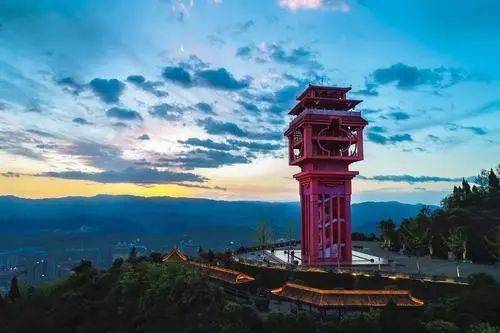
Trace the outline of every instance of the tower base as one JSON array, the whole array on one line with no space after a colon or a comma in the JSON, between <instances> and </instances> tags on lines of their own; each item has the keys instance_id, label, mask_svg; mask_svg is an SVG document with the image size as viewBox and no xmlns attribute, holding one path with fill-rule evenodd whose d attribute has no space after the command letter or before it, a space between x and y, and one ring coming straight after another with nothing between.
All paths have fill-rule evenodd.
<instances>
[{"instance_id":1,"label":"tower base","mask_svg":"<svg viewBox=\"0 0 500 333\"><path fill-rule=\"evenodd\" d=\"M302 233L301 252L303 264L319 266L344 265L350 265L352 261L351 244L351 213L350 209L351 191L351 179L358 173L353 171L306 171L295 175L294 178L298 180L300 184L301 214L301 229Z\"/></svg>"}]
</instances>

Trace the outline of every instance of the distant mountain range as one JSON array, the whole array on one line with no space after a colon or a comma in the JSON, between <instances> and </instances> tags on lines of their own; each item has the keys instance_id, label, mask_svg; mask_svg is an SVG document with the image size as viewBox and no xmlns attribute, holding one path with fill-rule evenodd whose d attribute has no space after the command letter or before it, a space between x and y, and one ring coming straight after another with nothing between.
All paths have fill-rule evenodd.
<instances>
[{"instance_id":1,"label":"distant mountain range","mask_svg":"<svg viewBox=\"0 0 500 333\"><path fill-rule=\"evenodd\" d=\"M5 235L24 234L36 235L51 232L67 233L80 232L96 232L102 234L134 234L141 235L154 234L158 235L185 234L197 234L201 237L208 235L217 238L229 233L240 241L250 241L253 236L253 230L260 221L266 220L272 225L277 236L283 236L285 227L292 222L299 228L299 203L293 202L225 201L202 199L162 197L147 198L130 196L114 196L100 195L93 197L70 197L54 199L26 199L10 196L0 197L0 233ZM392 202L365 202L352 205L352 230L360 232L377 232L377 221L390 218L397 222L415 215L422 206L391 201Z\"/></svg>"}]
</instances>

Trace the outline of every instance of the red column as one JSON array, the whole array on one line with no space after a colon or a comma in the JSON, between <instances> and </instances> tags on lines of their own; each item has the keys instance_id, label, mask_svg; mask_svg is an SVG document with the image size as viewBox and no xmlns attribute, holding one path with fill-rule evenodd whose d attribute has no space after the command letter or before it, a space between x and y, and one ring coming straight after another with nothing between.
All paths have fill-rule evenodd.
<instances>
[{"instance_id":1,"label":"red column","mask_svg":"<svg viewBox=\"0 0 500 333\"><path fill-rule=\"evenodd\" d=\"M346 184L345 210L345 256L344 260L347 264L351 264L352 260L351 237L351 181L347 181Z\"/></svg>"}]
</instances>

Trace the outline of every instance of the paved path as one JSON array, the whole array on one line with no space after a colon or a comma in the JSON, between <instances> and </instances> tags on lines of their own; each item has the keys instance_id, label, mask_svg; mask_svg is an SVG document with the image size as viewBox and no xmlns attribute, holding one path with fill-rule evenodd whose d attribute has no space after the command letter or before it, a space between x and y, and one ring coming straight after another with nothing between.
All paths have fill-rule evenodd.
<instances>
[{"instance_id":1,"label":"paved path","mask_svg":"<svg viewBox=\"0 0 500 333\"><path fill-rule=\"evenodd\" d=\"M394 264L382 267L382 270L390 272L394 271L412 274L417 272L417 267L416 265L417 259L414 257L409 258L405 255L385 250L380 247L380 243L376 242L357 242L353 242L354 245L360 245L364 248L356 250L378 257L382 257L394 262ZM452 277L456 277L456 265L455 261L451 261L440 259L433 259L429 257L421 257L419 260L421 273L432 275L440 275ZM486 273L491 275L500 281L500 266L498 263L495 265L482 264L464 263L460 263L460 273L461 277L466 277L472 274L481 272Z\"/></svg>"}]
</instances>

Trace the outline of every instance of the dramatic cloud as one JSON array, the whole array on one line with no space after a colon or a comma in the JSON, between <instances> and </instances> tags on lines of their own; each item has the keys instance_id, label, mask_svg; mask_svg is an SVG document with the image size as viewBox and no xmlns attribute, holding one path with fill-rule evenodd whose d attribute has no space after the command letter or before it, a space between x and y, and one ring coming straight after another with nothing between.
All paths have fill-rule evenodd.
<instances>
[{"instance_id":1,"label":"dramatic cloud","mask_svg":"<svg viewBox=\"0 0 500 333\"><path fill-rule=\"evenodd\" d=\"M323 9L335 11L347 12L351 9L347 2L340 0L279 0L280 6L288 9L293 11L302 10L310 10Z\"/></svg>"},{"instance_id":2,"label":"dramatic cloud","mask_svg":"<svg viewBox=\"0 0 500 333\"><path fill-rule=\"evenodd\" d=\"M205 63L198 59L191 57L189 63L180 63L179 66L171 66L164 68L162 75L164 79L173 83L186 87L200 86L222 90L240 90L249 87L251 79L248 77L240 80L236 79L233 75L224 68L212 69L207 69Z\"/></svg>"},{"instance_id":3,"label":"dramatic cloud","mask_svg":"<svg viewBox=\"0 0 500 333\"><path fill-rule=\"evenodd\" d=\"M383 182L405 182L411 184L417 183L436 182L454 182L461 181L463 178L454 178L434 176L422 176L400 175L379 175L368 177L360 175L358 178L366 180L373 180Z\"/></svg>"},{"instance_id":4,"label":"dramatic cloud","mask_svg":"<svg viewBox=\"0 0 500 333\"><path fill-rule=\"evenodd\" d=\"M281 132L277 132L271 131L260 133L248 131L241 128L236 124L231 122L224 122L215 120L209 117L203 120L198 120L197 123L199 126L203 127L208 134L219 135L230 135L242 138L247 138L257 140L280 140L283 136Z\"/></svg>"},{"instance_id":5,"label":"dramatic cloud","mask_svg":"<svg viewBox=\"0 0 500 333\"><path fill-rule=\"evenodd\" d=\"M366 109L357 110L363 113L364 114L372 115L373 114L377 114L381 112L383 110L379 109L374 109L364 108Z\"/></svg>"},{"instance_id":6,"label":"dramatic cloud","mask_svg":"<svg viewBox=\"0 0 500 333\"><path fill-rule=\"evenodd\" d=\"M24 157L36 160L44 160L44 159L43 155L31 148L19 145L20 144L12 144L0 143L0 151L4 151L10 154Z\"/></svg>"},{"instance_id":7,"label":"dramatic cloud","mask_svg":"<svg viewBox=\"0 0 500 333\"><path fill-rule=\"evenodd\" d=\"M309 69L313 68L320 69L324 67L316 60L316 54L306 47L301 46L301 47L287 49L282 45L275 43L271 43L269 44L264 44L261 46L250 45L239 47L236 52L236 56L246 59L253 57L255 61L259 63L268 62L274 62L282 64L287 64L295 66L303 66Z\"/></svg>"},{"instance_id":8,"label":"dramatic cloud","mask_svg":"<svg viewBox=\"0 0 500 333\"><path fill-rule=\"evenodd\" d=\"M217 121L210 117L203 120L199 120L198 123L199 126L203 127L208 134L218 135L222 135L227 134L239 137L245 137L249 134L234 123Z\"/></svg>"},{"instance_id":9,"label":"dramatic cloud","mask_svg":"<svg viewBox=\"0 0 500 333\"><path fill-rule=\"evenodd\" d=\"M253 113L257 113L259 112L259 108L254 104L249 102L244 101L240 101L239 103L246 111L255 112Z\"/></svg>"},{"instance_id":10,"label":"dramatic cloud","mask_svg":"<svg viewBox=\"0 0 500 333\"><path fill-rule=\"evenodd\" d=\"M20 156L35 160L45 160L44 156L39 150L37 146L43 143L38 137L51 139L52 137L45 136L38 134L38 130L29 130L24 132L20 131L2 130L0 127L0 150L9 154ZM40 131L40 133L45 134L45 132Z\"/></svg>"},{"instance_id":11,"label":"dramatic cloud","mask_svg":"<svg viewBox=\"0 0 500 333\"><path fill-rule=\"evenodd\" d=\"M392 112L388 114L388 118L389 117L393 119L398 121L401 120L408 120L410 117L411 116L407 113L400 111L396 111L398 112Z\"/></svg>"},{"instance_id":12,"label":"dramatic cloud","mask_svg":"<svg viewBox=\"0 0 500 333\"><path fill-rule=\"evenodd\" d=\"M448 129L452 131L463 130L469 131L477 135L486 135L487 133L488 132L484 129L480 127L470 126L463 126L455 124L449 124L448 127Z\"/></svg>"},{"instance_id":13,"label":"dramatic cloud","mask_svg":"<svg viewBox=\"0 0 500 333\"><path fill-rule=\"evenodd\" d=\"M294 48L288 51L284 49L281 45L275 44L271 44L268 48L268 53L271 59L277 62L285 63L293 65L310 65L316 67L320 67L319 63L315 59L315 57L311 50L305 47Z\"/></svg>"},{"instance_id":14,"label":"dramatic cloud","mask_svg":"<svg viewBox=\"0 0 500 333\"><path fill-rule=\"evenodd\" d=\"M211 34L212 35L208 35L207 38L211 45L218 45L216 46L224 45L225 43L225 42L221 37Z\"/></svg>"},{"instance_id":15,"label":"dramatic cloud","mask_svg":"<svg viewBox=\"0 0 500 333\"><path fill-rule=\"evenodd\" d=\"M167 171L162 171L151 168L134 168L130 167L121 171L106 171L93 173L89 172L73 171L53 172L49 172L38 174L37 176L60 178L78 180L84 180L102 183L124 183L147 184L162 184L177 183L186 181L193 182L203 182L207 179L201 176L191 173Z\"/></svg>"},{"instance_id":16,"label":"dramatic cloud","mask_svg":"<svg viewBox=\"0 0 500 333\"><path fill-rule=\"evenodd\" d=\"M189 139L182 141L184 140L178 140L179 143L191 146L201 147L211 149L217 150L228 151L233 149L235 148L231 145L224 143L214 142L213 140L209 139L201 140L203 139L193 138L189 138Z\"/></svg>"},{"instance_id":17,"label":"dramatic cloud","mask_svg":"<svg viewBox=\"0 0 500 333\"><path fill-rule=\"evenodd\" d=\"M193 84L191 74L183 68L181 67L166 67L163 71L162 75L164 79L171 82L185 87L189 87Z\"/></svg>"},{"instance_id":18,"label":"dramatic cloud","mask_svg":"<svg viewBox=\"0 0 500 333\"><path fill-rule=\"evenodd\" d=\"M37 105L32 105L26 108L25 107L25 112L36 113L40 113L42 112L42 108L41 106L36 104Z\"/></svg>"},{"instance_id":19,"label":"dramatic cloud","mask_svg":"<svg viewBox=\"0 0 500 333\"><path fill-rule=\"evenodd\" d=\"M109 79L94 78L89 84L92 91L99 97L100 97L103 102L108 103L117 103L122 93L126 86L120 81L116 79Z\"/></svg>"},{"instance_id":20,"label":"dramatic cloud","mask_svg":"<svg viewBox=\"0 0 500 333\"><path fill-rule=\"evenodd\" d=\"M70 77L66 77L61 79L55 80L55 83L60 86L66 91L74 95L78 95L85 89L85 85L77 82L72 78Z\"/></svg>"},{"instance_id":21,"label":"dramatic cloud","mask_svg":"<svg viewBox=\"0 0 500 333\"><path fill-rule=\"evenodd\" d=\"M204 112L206 114L211 115L215 115L215 113L213 110L212 106L210 104L203 102L201 102L194 105L194 107L200 111Z\"/></svg>"},{"instance_id":22,"label":"dramatic cloud","mask_svg":"<svg viewBox=\"0 0 500 333\"><path fill-rule=\"evenodd\" d=\"M255 22L252 20L248 20L237 24L236 27L236 31L234 32L240 33L244 33L248 31L251 28L255 26Z\"/></svg>"},{"instance_id":23,"label":"dramatic cloud","mask_svg":"<svg viewBox=\"0 0 500 333\"><path fill-rule=\"evenodd\" d=\"M370 129L371 132L376 133L384 133L386 132L386 128L379 126L371 126Z\"/></svg>"},{"instance_id":24,"label":"dramatic cloud","mask_svg":"<svg viewBox=\"0 0 500 333\"><path fill-rule=\"evenodd\" d=\"M259 152L264 153L279 150L284 148L284 146L279 144L266 143L251 141L236 140L232 139L228 140L227 143L221 142L214 142L213 140L209 139L202 140L197 138L190 138L186 140L178 140L179 143L191 146L200 147L216 150L227 151L239 151L244 148L251 152Z\"/></svg>"},{"instance_id":25,"label":"dramatic cloud","mask_svg":"<svg viewBox=\"0 0 500 333\"><path fill-rule=\"evenodd\" d=\"M252 47L248 46L242 46L244 47L239 47L236 52L236 56L243 58L248 58L252 55L253 49Z\"/></svg>"},{"instance_id":26,"label":"dramatic cloud","mask_svg":"<svg viewBox=\"0 0 500 333\"><path fill-rule=\"evenodd\" d=\"M203 70L195 73L195 77L197 80L199 85L205 86L216 89L227 90L238 90L249 87L249 79L238 80L234 78L232 74L228 72L225 68L220 68L215 70Z\"/></svg>"},{"instance_id":27,"label":"dramatic cloud","mask_svg":"<svg viewBox=\"0 0 500 333\"><path fill-rule=\"evenodd\" d=\"M137 137L137 140L150 140L150 138L148 134L142 134L141 136Z\"/></svg>"},{"instance_id":28,"label":"dramatic cloud","mask_svg":"<svg viewBox=\"0 0 500 333\"><path fill-rule=\"evenodd\" d=\"M155 81L147 81L144 76L140 75L132 75L127 77L127 82L131 83L137 87L154 95L157 97L164 97L168 96L168 92L158 89L158 88L163 86L164 84L163 82Z\"/></svg>"},{"instance_id":29,"label":"dramatic cloud","mask_svg":"<svg viewBox=\"0 0 500 333\"><path fill-rule=\"evenodd\" d=\"M500 100L495 100L486 104L482 105L475 110L474 113L478 113L485 114L489 113L498 112L500 111Z\"/></svg>"},{"instance_id":30,"label":"dramatic cloud","mask_svg":"<svg viewBox=\"0 0 500 333\"><path fill-rule=\"evenodd\" d=\"M86 119L79 117L72 119L72 122L76 123L80 125L93 125L93 123L86 120Z\"/></svg>"},{"instance_id":31,"label":"dramatic cloud","mask_svg":"<svg viewBox=\"0 0 500 333\"><path fill-rule=\"evenodd\" d=\"M121 170L131 166L132 162L123 158L121 149L116 146L87 141L80 141L67 145L63 145L56 148L57 153L64 155L68 155L77 157L81 159L85 165L91 166L103 170Z\"/></svg>"},{"instance_id":32,"label":"dramatic cloud","mask_svg":"<svg viewBox=\"0 0 500 333\"><path fill-rule=\"evenodd\" d=\"M186 70L192 71L197 72L195 71L200 71L209 68L209 64L203 61L202 59L195 55L191 54L187 59L183 61L178 63L178 66Z\"/></svg>"},{"instance_id":33,"label":"dramatic cloud","mask_svg":"<svg viewBox=\"0 0 500 333\"><path fill-rule=\"evenodd\" d=\"M413 139L410 134L398 134L390 136L386 136L382 134L376 132L370 131L372 132L368 132L367 136L368 140L375 143L384 145L400 143L401 142L409 142L413 141Z\"/></svg>"},{"instance_id":34,"label":"dramatic cloud","mask_svg":"<svg viewBox=\"0 0 500 333\"><path fill-rule=\"evenodd\" d=\"M247 157L240 155L234 155L227 152L216 150L208 150L194 149L196 150L176 154L175 156L163 157L156 160L152 165L170 167L177 167L188 170L199 168L215 168L226 165L249 163L250 161Z\"/></svg>"},{"instance_id":35,"label":"dramatic cloud","mask_svg":"<svg viewBox=\"0 0 500 333\"><path fill-rule=\"evenodd\" d=\"M9 171L8 172L0 173L1 176L8 178L18 178L22 175L21 174Z\"/></svg>"},{"instance_id":36,"label":"dramatic cloud","mask_svg":"<svg viewBox=\"0 0 500 333\"><path fill-rule=\"evenodd\" d=\"M50 138L55 138L53 139L59 138L59 136L48 132L36 129L28 129L27 132L34 134L41 137Z\"/></svg>"},{"instance_id":37,"label":"dramatic cloud","mask_svg":"<svg viewBox=\"0 0 500 333\"><path fill-rule=\"evenodd\" d=\"M454 85L460 82L477 80L478 81L485 81L486 78L471 74L456 68L443 67L435 68L418 68L414 66L409 66L401 63L397 63L388 67L375 70L366 81L372 86L365 88L373 91L375 85L384 85L394 83L398 89L412 89L418 86L427 85L437 88L446 88Z\"/></svg>"},{"instance_id":38,"label":"dramatic cloud","mask_svg":"<svg viewBox=\"0 0 500 333\"><path fill-rule=\"evenodd\" d=\"M180 183L176 184L176 185L189 188L195 188L206 189L215 190L224 191L228 190L224 187L218 186L212 186L195 184L183 183Z\"/></svg>"},{"instance_id":39,"label":"dramatic cloud","mask_svg":"<svg viewBox=\"0 0 500 333\"><path fill-rule=\"evenodd\" d=\"M112 124L112 126L118 129L123 129L128 128L130 127L126 124L122 122L116 122Z\"/></svg>"},{"instance_id":40,"label":"dramatic cloud","mask_svg":"<svg viewBox=\"0 0 500 333\"><path fill-rule=\"evenodd\" d=\"M405 142L413 141L413 139L410 134L398 134L389 137L389 141L393 143L401 142Z\"/></svg>"},{"instance_id":41,"label":"dramatic cloud","mask_svg":"<svg viewBox=\"0 0 500 333\"><path fill-rule=\"evenodd\" d=\"M432 141L436 143L440 142L441 140L438 136L431 134L430 133L427 137Z\"/></svg>"},{"instance_id":42,"label":"dramatic cloud","mask_svg":"<svg viewBox=\"0 0 500 333\"><path fill-rule=\"evenodd\" d=\"M258 142L251 141L233 140L228 140L229 143L235 147L244 147L256 152L266 152L279 150L284 148L284 146L279 144L275 144Z\"/></svg>"},{"instance_id":43,"label":"dramatic cloud","mask_svg":"<svg viewBox=\"0 0 500 333\"><path fill-rule=\"evenodd\" d=\"M108 109L106 112L106 116L110 118L113 118L128 121L142 121L143 119L141 115L136 111L129 109L122 108L116 107L115 107Z\"/></svg>"},{"instance_id":44,"label":"dramatic cloud","mask_svg":"<svg viewBox=\"0 0 500 333\"><path fill-rule=\"evenodd\" d=\"M379 94L377 90L376 89L377 85L372 83L366 83L364 88L352 92L352 94L356 95L371 96L378 96Z\"/></svg>"},{"instance_id":45,"label":"dramatic cloud","mask_svg":"<svg viewBox=\"0 0 500 333\"><path fill-rule=\"evenodd\" d=\"M154 117L172 121L177 120L181 117L184 110L183 108L177 105L172 105L167 103L163 103L154 106L149 109L151 110L148 111L150 115Z\"/></svg>"},{"instance_id":46,"label":"dramatic cloud","mask_svg":"<svg viewBox=\"0 0 500 333\"><path fill-rule=\"evenodd\" d=\"M302 80L304 81L299 81L295 84L286 85L271 93L264 93L254 98L259 102L266 103L270 106L265 109L265 111L270 114L281 117L289 111L296 101L297 96L298 96L307 84L307 80Z\"/></svg>"}]
</instances>

